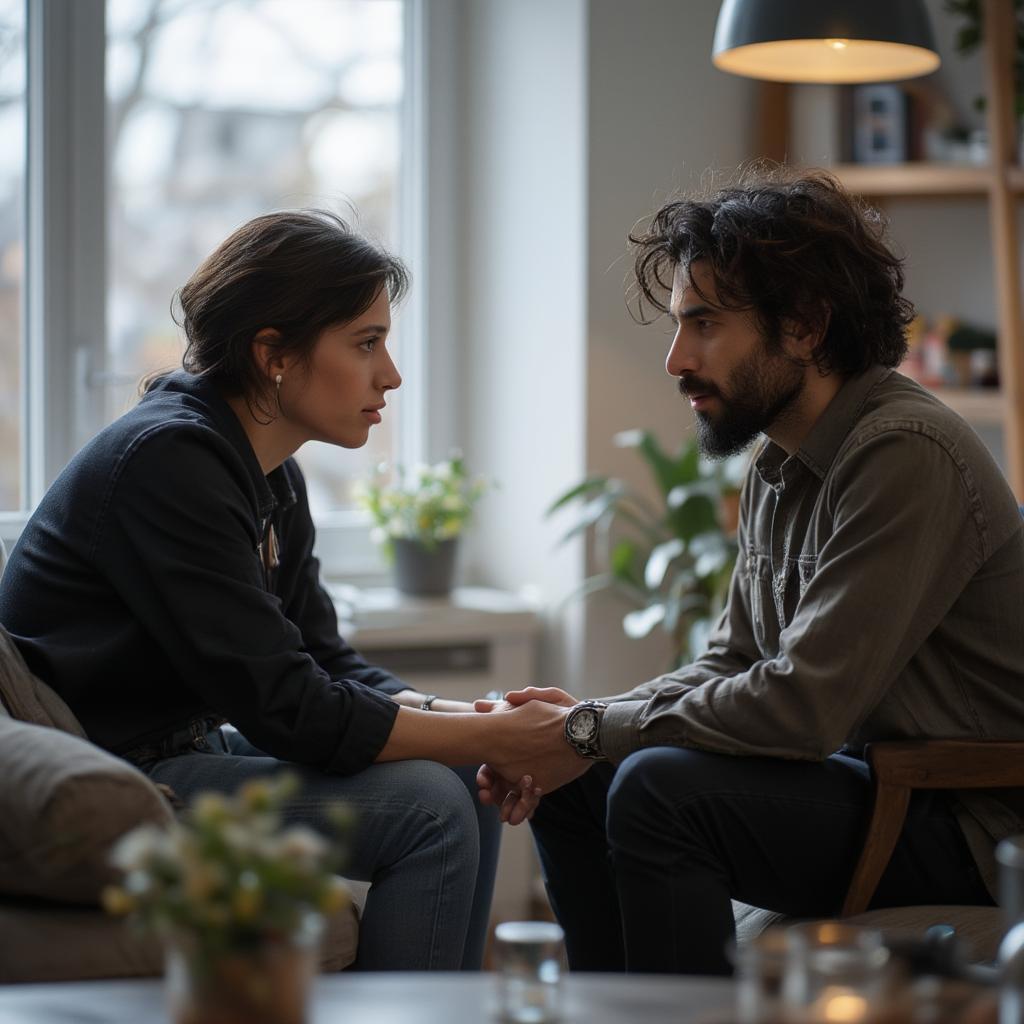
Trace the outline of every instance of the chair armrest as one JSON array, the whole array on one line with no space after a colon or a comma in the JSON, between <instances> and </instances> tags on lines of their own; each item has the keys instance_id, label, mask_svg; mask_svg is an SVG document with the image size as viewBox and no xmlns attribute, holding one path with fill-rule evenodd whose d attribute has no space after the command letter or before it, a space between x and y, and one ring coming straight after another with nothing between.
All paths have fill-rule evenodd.
<instances>
[{"instance_id":1,"label":"chair armrest","mask_svg":"<svg viewBox=\"0 0 1024 1024\"><path fill-rule=\"evenodd\" d=\"M922 740L873 743L866 746L865 757L871 768L875 785L872 811L863 847L843 904L842 916L850 916L866 910L888 863L903 827L912 789L955 789L1024 787L1024 743L996 741L954 740Z\"/></svg>"},{"instance_id":2,"label":"chair armrest","mask_svg":"<svg viewBox=\"0 0 1024 1024\"><path fill-rule=\"evenodd\" d=\"M979 788L1024 787L1024 743L996 741L952 740L924 740L876 743L867 745L865 756L877 780L887 784L918 788L968 789Z\"/></svg>"}]
</instances>

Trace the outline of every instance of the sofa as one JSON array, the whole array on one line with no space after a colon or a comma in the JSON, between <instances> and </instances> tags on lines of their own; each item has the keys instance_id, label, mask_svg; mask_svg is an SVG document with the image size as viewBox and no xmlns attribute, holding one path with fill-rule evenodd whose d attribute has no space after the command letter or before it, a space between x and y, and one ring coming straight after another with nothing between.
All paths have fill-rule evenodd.
<instances>
[{"instance_id":1,"label":"sofa","mask_svg":"<svg viewBox=\"0 0 1024 1024\"><path fill-rule=\"evenodd\" d=\"M77 719L58 694L31 674L6 631L0 626L0 983L152 976L162 974L162 951L157 941L134 934L124 922L107 916L98 904L103 886L116 879L107 857L117 839L140 823L169 824L174 814L170 797L135 767L90 743ZM355 960L359 917L354 903L328 921L321 952L321 970L342 970Z\"/></svg>"}]
</instances>

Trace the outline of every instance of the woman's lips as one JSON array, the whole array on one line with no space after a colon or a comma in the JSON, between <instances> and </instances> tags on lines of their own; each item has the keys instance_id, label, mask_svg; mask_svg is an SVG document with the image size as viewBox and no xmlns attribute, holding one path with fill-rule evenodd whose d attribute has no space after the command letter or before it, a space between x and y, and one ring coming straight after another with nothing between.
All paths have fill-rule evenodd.
<instances>
[{"instance_id":1,"label":"woman's lips","mask_svg":"<svg viewBox=\"0 0 1024 1024\"><path fill-rule=\"evenodd\" d=\"M376 409L363 409L362 411L364 417L372 424L378 424L382 421L382 417L380 411Z\"/></svg>"}]
</instances>

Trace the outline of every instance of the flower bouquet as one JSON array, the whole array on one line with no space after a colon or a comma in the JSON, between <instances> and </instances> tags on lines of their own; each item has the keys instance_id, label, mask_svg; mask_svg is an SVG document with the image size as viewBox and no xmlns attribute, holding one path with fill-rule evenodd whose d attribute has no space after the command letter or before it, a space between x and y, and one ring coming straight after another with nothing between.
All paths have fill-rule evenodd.
<instances>
[{"instance_id":1,"label":"flower bouquet","mask_svg":"<svg viewBox=\"0 0 1024 1024\"><path fill-rule=\"evenodd\" d=\"M317 966L322 916L343 910L350 899L344 882L333 873L340 859L340 847L305 826L282 827L281 808L299 786L296 775L285 773L270 779L249 781L233 799L214 793L200 795L179 821L167 829L145 824L122 837L112 854L115 865L123 872L123 882L104 891L104 904L109 912L127 917L141 930L159 934L167 951L167 988L172 1018L181 1024L303 1024L308 995ZM330 812L337 828L347 830L350 815L339 806Z\"/></svg>"}]
</instances>

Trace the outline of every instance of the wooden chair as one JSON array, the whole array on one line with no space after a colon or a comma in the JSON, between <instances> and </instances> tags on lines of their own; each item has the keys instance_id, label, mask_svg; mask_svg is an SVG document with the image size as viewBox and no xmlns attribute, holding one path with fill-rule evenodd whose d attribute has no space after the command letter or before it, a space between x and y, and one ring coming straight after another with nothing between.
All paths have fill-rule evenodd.
<instances>
[{"instance_id":1,"label":"wooden chair","mask_svg":"<svg viewBox=\"0 0 1024 1024\"><path fill-rule=\"evenodd\" d=\"M891 935L920 936L933 924L953 926L971 962L993 962L1006 926L1001 908L986 906L904 906L867 910L903 828L912 789L952 789L1024 787L1024 743L962 740L923 740L871 743L865 748L865 757L871 769L874 788L873 803L865 838L840 914L857 924L878 928ZM769 926L793 921L787 916L733 901L738 940L749 941Z\"/></svg>"},{"instance_id":2,"label":"wooden chair","mask_svg":"<svg viewBox=\"0 0 1024 1024\"><path fill-rule=\"evenodd\" d=\"M844 917L862 913L866 910L888 863L903 827L912 789L964 789L1024 787L1024 743L1014 742L962 740L922 740L871 743L865 749L865 757L871 769L874 785L873 805L865 840L841 911Z\"/></svg>"}]
</instances>

